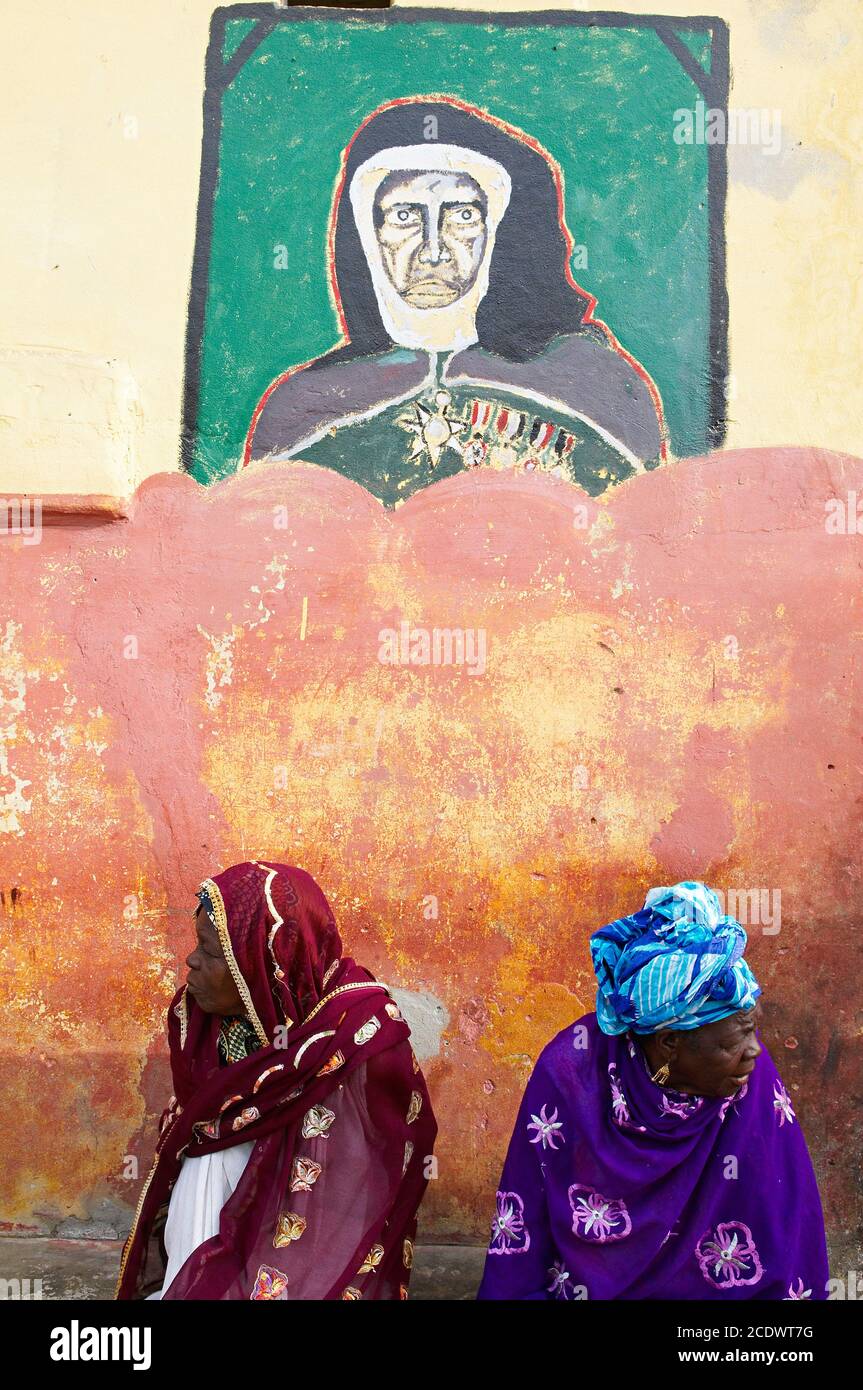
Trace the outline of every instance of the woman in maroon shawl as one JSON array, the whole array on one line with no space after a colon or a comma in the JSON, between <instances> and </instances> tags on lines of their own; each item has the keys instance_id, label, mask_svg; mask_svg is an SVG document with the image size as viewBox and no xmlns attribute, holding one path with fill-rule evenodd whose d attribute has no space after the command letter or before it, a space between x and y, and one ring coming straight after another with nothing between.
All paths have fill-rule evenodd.
<instances>
[{"instance_id":1,"label":"woman in maroon shawl","mask_svg":"<svg viewBox=\"0 0 863 1390\"><path fill-rule=\"evenodd\" d=\"M197 947L188 958L189 980L170 1004L168 1027L174 1095L162 1117L154 1164L142 1190L132 1230L124 1248L117 1291L118 1299L406 1299L418 1211L437 1128L426 1086L409 1042L410 1031L388 989L343 953L330 905L312 878L299 868L256 862L237 865L201 884Z\"/></svg>"}]
</instances>

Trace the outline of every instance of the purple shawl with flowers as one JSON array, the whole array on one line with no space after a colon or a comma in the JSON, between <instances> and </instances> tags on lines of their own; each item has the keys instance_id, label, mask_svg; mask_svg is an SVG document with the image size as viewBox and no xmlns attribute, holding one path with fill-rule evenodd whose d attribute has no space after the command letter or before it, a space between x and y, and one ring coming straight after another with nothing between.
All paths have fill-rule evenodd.
<instances>
[{"instance_id":1,"label":"purple shawl with flowers","mask_svg":"<svg viewBox=\"0 0 863 1390\"><path fill-rule=\"evenodd\" d=\"M609 1036L600 1031L593 1012L561 1032L542 1052L524 1094L502 1175L480 1299L770 1300L825 1299L828 1269L821 1203L806 1144L790 1099L765 1049L746 1084L730 1099L696 1098L654 1084L640 1046L627 1035Z\"/></svg>"}]
</instances>

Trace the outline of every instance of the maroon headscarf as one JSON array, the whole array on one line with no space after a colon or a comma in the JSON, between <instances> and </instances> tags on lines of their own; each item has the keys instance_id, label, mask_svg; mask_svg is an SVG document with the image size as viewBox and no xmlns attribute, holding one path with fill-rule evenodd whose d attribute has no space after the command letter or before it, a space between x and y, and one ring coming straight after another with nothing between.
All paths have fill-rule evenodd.
<instances>
[{"instance_id":1,"label":"maroon headscarf","mask_svg":"<svg viewBox=\"0 0 863 1390\"><path fill-rule=\"evenodd\" d=\"M183 987L169 1007L168 1027L174 1095L162 1117L156 1153L122 1257L117 1299L142 1298L161 1284L165 1264L154 1228L186 1156L194 1157L250 1141L256 1142L236 1189L222 1208L219 1233L195 1250L162 1295L162 1299L395 1299L407 1297L416 1221L437 1129L425 1082L409 1042L410 1031L388 989L342 953L340 938L327 900L311 876L297 868L258 862L239 864L204 882L225 957L261 1047L240 1061L220 1067L217 1041L222 1019L202 1011Z\"/></svg>"}]
</instances>

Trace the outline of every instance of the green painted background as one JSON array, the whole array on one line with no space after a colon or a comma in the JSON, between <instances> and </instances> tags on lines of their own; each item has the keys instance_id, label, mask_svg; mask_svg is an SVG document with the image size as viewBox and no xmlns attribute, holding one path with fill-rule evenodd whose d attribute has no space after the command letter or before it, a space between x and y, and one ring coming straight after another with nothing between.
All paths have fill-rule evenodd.
<instances>
[{"instance_id":1,"label":"green painted background","mask_svg":"<svg viewBox=\"0 0 863 1390\"><path fill-rule=\"evenodd\" d=\"M709 381L708 321L709 289L706 146L675 145L673 111L694 105L698 90L654 31L565 25L521 26L437 21L382 23L364 17L339 21L313 18L278 24L225 90L206 305L196 443L191 470L200 481L216 480L237 467L254 407L275 375L334 346L339 330L327 283L324 241L340 153L363 118L383 101L410 94L446 93L478 105L536 137L559 162L564 173L567 220L575 242L588 249L588 269L573 268L576 280L599 299L596 312L654 377L662 394L674 452L684 456L707 448ZM709 69L710 34L677 30L695 56ZM224 52L229 57L254 24L246 18L226 24ZM274 269L274 246L288 247L288 269Z\"/></svg>"}]
</instances>

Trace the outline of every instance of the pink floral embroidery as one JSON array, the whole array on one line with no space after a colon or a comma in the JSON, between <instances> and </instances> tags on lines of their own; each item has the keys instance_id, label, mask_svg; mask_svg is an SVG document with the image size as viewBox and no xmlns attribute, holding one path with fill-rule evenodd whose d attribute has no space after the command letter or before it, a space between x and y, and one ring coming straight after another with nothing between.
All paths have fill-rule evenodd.
<instances>
[{"instance_id":1,"label":"pink floral embroidery","mask_svg":"<svg viewBox=\"0 0 863 1390\"><path fill-rule=\"evenodd\" d=\"M627 1100L617 1073L616 1064L612 1063L607 1066L612 1097L612 1118L619 1128L626 1128L642 1133L646 1132L644 1126L635 1125L632 1121Z\"/></svg>"},{"instance_id":2,"label":"pink floral embroidery","mask_svg":"<svg viewBox=\"0 0 863 1390\"><path fill-rule=\"evenodd\" d=\"M615 1122L621 1126L630 1122L630 1116L627 1101L617 1074L616 1067L613 1063L608 1065L608 1072L612 1095L612 1112Z\"/></svg>"},{"instance_id":3,"label":"pink floral embroidery","mask_svg":"<svg viewBox=\"0 0 863 1390\"><path fill-rule=\"evenodd\" d=\"M748 1091L748 1081L745 1081L736 1093L736 1094L724 1100L720 1108L719 1117L723 1121L730 1107L736 1106L737 1102L743 1100Z\"/></svg>"},{"instance_id":4,"label":"pink floral embroidery","mask_svg":"<svg viewBox=\"0 0 863 1390\"><path fill-rule=\"evenodd\" d=\"M575 1235L592 1243L604 1243L624 1239L632 1230L631 1218L623 1201L619 1199L610 1199L582 1184L573 1184L568 1193L573 1216L572 1228Z\"/></svg>"},{"instance_id":5,"label":"pink floral embroidery","mask_svg":"<svg viewBox=\"0 0 863 1390\"><path fill-rule=\"evenodd\" d=\"M282 1301L287 1300L288 1277L282 1271L267 1265L260 1265L250 1297L251 1301Z\"/></svg>"},{"instance_id":6,"label":"pink floral embroidery","mask_svg":"<svg viewBox=\"0 0 863 1390\"><path fill-rule=\"evenodd\" d=\"M532 1114L531 1121L527 1126L528 1131L535 1130L535 1136L529 1141L533 1144L541 1143L543 1150L548 1147L555 1151L557 1147L556 1139L563 1140L562 1127L562 1122L558 1120L558 1111L556 1107L550 1116L546 1113L547 1107L543 1105L538 1115Z\"/></svg>"},{"instance_id":7,"label":"pink floral embroidery","mask_svg":"<svg viewBox=\"0 0 863 1390\"><path fill-rule=\"evenodd\" d=\"M526 1252L530 1245L530 1236L524 1220L524 1206L522 1198L516 1193L498 1191L497 1195L497 1212L493 1219L489 1254L507 1255Z\"/></svg>"},{"instance_id":8,"label":"pink floral embroidery","mask_svg":"<svg viewBox=\"0 0 863 1390\"><path fill-rule=\"evenodd\" d=\"M788 1292L783 1301L797 1301L811 1298L812 1293L812 1289L805 1289L803 1279L798 1277L796 1284L789 1285Z\"/></svg>"},{"instance_id":9,"label":"pink floral embroidery","mask_svg":"<svg viewBox=\"0 0 863 1390\"><path fill-rule=\"evenodd\" d=\"M550 1284L547 1288L547 1292L554 1293L556 1297L564 1300L568 1300L568 1287L571 1281L569 1271L565 1269L563 1259L554 1263L547 1273L551 1280Z\"/></svg>"},{"instance_id":10,"label":"pink floral embroidery","mask_svg":"<svg viewBox=\"0 0 863 1390\"><path fill-rule=\"evenodd\" d=\"M733 1221L718 1224L715 1230L706 1232L696 1246L695 1254L705 1280L715 1287L725 1290L736 1287L756 1284L762 1278L763 1269L750 1229L742 1222Z\"/></svg>"},{"instance_id":11,"label":"pink floral embroidery","mask_svg":"<svg viewBox=\"0 0 863 1390\"><path fill-rule=\"evenodd\" d=\"M695 1114L701 1109L703 1102L702 1098L696 1097L678 1100L672 1100L667 1094L663 1094L661 1109L662 1114L675 1116L685 1119Z\"/></svg>"},{"instance_id":12,"label":"pink floral embroidery","mask_svg":"<svg viewBox=\"0 0 863 1390\"><path fill-rule=\"evenodd\" d=\"M774 1086L774 1108L777 1113L780 1127L784 1127L786 1120L793 1125L795 1118L795 1112L792 1107L789 1095L781 1082L777 1081Z\"/></svg>"}]
</instances>

